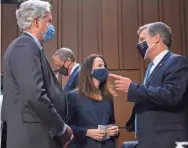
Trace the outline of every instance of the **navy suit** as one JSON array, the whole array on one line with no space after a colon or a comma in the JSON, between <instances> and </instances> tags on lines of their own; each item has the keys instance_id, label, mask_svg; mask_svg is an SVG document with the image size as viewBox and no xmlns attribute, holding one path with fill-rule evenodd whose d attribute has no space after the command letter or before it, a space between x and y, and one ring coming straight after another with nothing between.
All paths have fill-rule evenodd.
<instances>
[{"instance_id":1,"label":"navy suit","mask_svg":"<svg viewBox=\"0 0 188 148\"><path fill-rule=\"evenodd\" d=\"M132 115L129 121L127 122L126 127L129 131L134 131L134 127L135 111L137 115L137 132L138 136L139 148L171 148L175 147L175 141L188 141L188 104L188 60L182 56L171 53L173 52L168 52L153 71L147 80L145 85L139 84L132 82L129 88L128 95L128 101L136 102L135 106L134 106Z\"/></svg>"},{"instance_id":2,"label":"navy suit","mask_svg":"<svg viewBox=\"0 0 188 148\"><path fill-rule=\"evenodd\" d=\"M68 81L67 82L65 86L64 91L68 93L69 91L73 90L77 87L79 74L80 70L80 65L76 67L70 76Z\"/></svg>"}]
</instances>

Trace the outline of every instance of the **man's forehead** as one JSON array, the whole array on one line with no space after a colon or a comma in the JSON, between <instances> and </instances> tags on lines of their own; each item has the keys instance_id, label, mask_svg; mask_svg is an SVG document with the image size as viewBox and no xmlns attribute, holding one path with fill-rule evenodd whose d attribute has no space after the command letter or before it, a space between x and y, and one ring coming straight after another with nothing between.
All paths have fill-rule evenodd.
<instances>
[{"instance_id":1,"label":"man's forehead","mask_svg":"<svg viewBox=\"0 0 188 148\"><path fill-rule=\"evenodd\" d=\"M60 55L54 55L53 58L55 61L60 62L61 62L61 60L59 56Z\"/></svg>"},{"instance_id":2,"label":"man's forehead","mask_svg":"<svg viewBox=\"0 0 188 148\"><path fill-rule=\"evenodd\" d=\"M140 34L139 37L139 38L146 37L148 37L149 33L148 35L148 29L143 30Z\"/></svg>"},{"instance_id":3,"label":"man's forehead","mask_svg":"<svg viewBox=\"0 0 188 148\"><path fill-rule=\"evenodd\" d=\"M48 12L44 17L45 20L53 20L53 18L51 14L51 13Z\"/></svg>"}]
</instances>

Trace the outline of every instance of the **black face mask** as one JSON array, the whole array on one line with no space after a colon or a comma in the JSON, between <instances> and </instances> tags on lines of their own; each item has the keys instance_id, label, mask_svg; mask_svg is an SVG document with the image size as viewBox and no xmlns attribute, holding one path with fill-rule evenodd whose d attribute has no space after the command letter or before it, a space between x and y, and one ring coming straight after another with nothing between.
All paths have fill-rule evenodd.
<instances>
[{"instance_id":1,"label":"black face mask","mask_svg":"<svg viewBox=\"0 0 188 148\"><path fill-rule=\"evenodd\" d=\"M67 76L68 76L68 68L65 68L64 65L60 67L57 71L58 72L62 75Z\"/></svg>"},{"instance_id":2,"label":"black face mask","mask_svg":"<svg viewBox=\"0 0 188 148\"><path fill-rule=\"evenodd\" d=\"M148 48L149 48L147 43L148 42L145 41L141 42L137 44L137 48L139 52L143 59L144 58L145 58Z\"/></svg>"}]
</instances>

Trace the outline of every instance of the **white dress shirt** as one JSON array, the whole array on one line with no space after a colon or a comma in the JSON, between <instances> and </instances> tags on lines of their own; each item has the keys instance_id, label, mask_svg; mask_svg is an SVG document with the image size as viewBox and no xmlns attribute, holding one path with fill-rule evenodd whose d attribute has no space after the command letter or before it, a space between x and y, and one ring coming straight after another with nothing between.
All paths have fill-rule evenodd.
<instances>
[{"instance_id":1,"label":"white dress shirt","mask_svg":"<svg viewBox=\"0 0 188 148\"><path fill-rule=\"evenodd\" d=\"M169 51L170 50L165 50L161 52L154 58L154 59L152 63L153 63L153 64L152 68L151 66L150 75L152 72L160 62L163 58Z\"/></svg>"}]
</instances>

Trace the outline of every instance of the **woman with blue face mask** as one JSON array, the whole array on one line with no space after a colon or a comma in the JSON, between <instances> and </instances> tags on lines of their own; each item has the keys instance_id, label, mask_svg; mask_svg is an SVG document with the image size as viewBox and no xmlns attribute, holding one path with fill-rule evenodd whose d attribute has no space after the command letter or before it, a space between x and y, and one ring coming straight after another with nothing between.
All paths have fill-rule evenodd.
<instances>
[{"instance_id":1,"label":"woman with blue face mask","mask_svg":"<svg viewBox=\"0 0 188 148\"><path fill-rule=\"evenodd\" d=\"M117 137L118 139L119 134L119 130L115 123L114 110L113 99L114 93L110 87L108 81L108 72L106 63L103 57L95 54L87 57L84 61L81 67L78 85L78 88L68 94L69 108L69 112L68 125L70 125L72 129L74 134L74 138L72 142L69 147L72 148L115 148L116 146L115 141Z\"/></svg>"}]
</instances>

